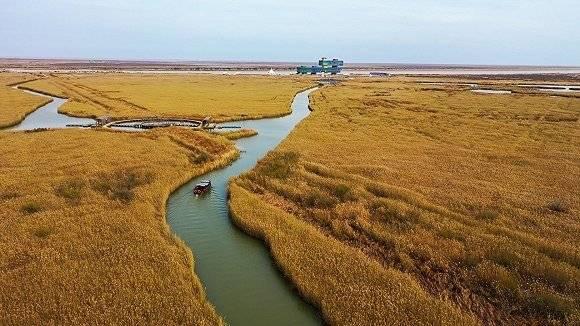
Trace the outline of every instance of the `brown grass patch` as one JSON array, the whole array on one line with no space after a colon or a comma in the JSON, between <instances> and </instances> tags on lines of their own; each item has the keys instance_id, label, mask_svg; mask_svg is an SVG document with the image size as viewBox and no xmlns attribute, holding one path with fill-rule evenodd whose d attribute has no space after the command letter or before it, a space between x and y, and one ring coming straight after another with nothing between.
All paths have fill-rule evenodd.
<instances>
[{"instance_id":1,"label":"brown grass patch","mask_svg":"<svg viewBox=\"0 0 580 326\"><path fill-rule=\"evenodd\" d=\"M283 237L292 232L293 221L285 229L262 223L268 214L244 212L250 195L252 204L266 210L273 206L286 213L275 213L275 219L300 221L317 230L318 234L333 240L332 246L321 242L316 249L334 253L341 247L362 251L366 260L380 264L382 271L395 270L408 276L433 298L449 298L464 314L476 316L482 323L569 323L579 318L580 258L578 232L580 160L577 120L580 114L580 99L573 97L553 97L547 94L479 95L471 93L467 87L448 86L442 91L434 91L407 78L384 81L353 79L336 86L324 88L312 95L313 112L274 153L269 154L254 170L235 180L234 192L251 194L233 196L231 205L238 211L236 219L243 227L261 235L272 245L271 238ZM350 288L343 297L330 299L318 292L309 298L323 307L329 321L336 321L348 296L355 296L356 288L341 282L327 288L321 284L356 267L354 263L347 268L336 263L336 255L312 258L319 272L312 276L294 279L305 293L315 291L333 293L338 285ZM348 310L362 319L373 314L374 302L362 306L349 306ZM405 300L393 301L402 315L412 310ZM287 239L284 243L289 253L306 242L302 239L294 243ZM489 81L491 87L501 88L520 81ZM298 260L290 260L297 265L287 270L307 268ZM295 160L282 159L285 153L294 153ZM374 279L378 274L370 271L363 278ZM432 309L426 305L421 313L430 314ZM301 254L310 257L316 255L305 250Z\"/></svg>"},{"instance_id":2,"label":"brown grass patch","mask_svg":"<svg viewBox=\"0 0 580 326\"><path fill-rule=\"evenodd\" d=\"M221 320L205 297L204 291L193 271L193 258L190 250L171 234L165 220L165 201L171 191L192 177L224 165L236 157L237 152L232 143L222 137L180 129L167 129L144 133L130 133L107 131L73 130L48 131L40 133L0 133L0 146L3 150L0 160L0 305L0 324L221 324ZM211 154L203 163L192 163L189 158L195 150Z\"/></svg>"},{"instance_id":3,"label":"brown grass patch","mask_svg":"<svg viewBox=\"0 0 580 326\"><path fill-rule=\"evenodd\" d=\"M314 80L310 78L303 78L276 76L235 76L178 74L174 75L162 74L122 74L106 73L102 74L53 74L46 78L28 83L24 86L70 99L58 110L71 116L86 117L113 116L113 118L158 117L203 118L211 115L215 121L227 121L254 118L276 117L290 113L290 104L296 92L314 85Z\"/></svg>"}]
</instances>

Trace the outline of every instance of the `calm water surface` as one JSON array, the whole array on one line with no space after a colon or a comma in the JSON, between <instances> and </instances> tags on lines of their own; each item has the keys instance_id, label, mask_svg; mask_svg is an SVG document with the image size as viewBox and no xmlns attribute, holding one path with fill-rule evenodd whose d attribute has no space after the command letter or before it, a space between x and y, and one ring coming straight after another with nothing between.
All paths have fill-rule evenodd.
<instances>
[{"instance_id":1,"label":"calm water surface","mask_svg":"<svg viewBox=\"0 0 580 326\"><path fill-rule=\"evenodd\" d=\"M297 94L292 105L293 110L291 115L280 118L238 122L231 124L258 130L259 135L238 140L236 144L242 150L241 157L226 168L209 173L187 183L170 196L167 207L167 218L172 230L191 247L195 258L195 271L206 288L206 292L210 302L216 306L218 312L230 325L318 325L322 323L315 309L300 299L273 263L271 256L263 243L243 233L231 223L227 203L227 184L229 179L249 170L269 151L276 147L301 120L308 115L308 95L312 90ZM212 181L211 193L199 198L192 195L192 188L198 181L208 179Z\"/></svg>"},{"instance_id":2,"label":"calm water surface","mask_svg":"<svg viewBox=\"0 0 580 326\"><path fill-rule=\"evenodd\" d=\"M26 116L26 118L20 124L6 129L7 130L30 130L38 128L65 128L69 124L93 124L95 121L91 119L71 117L63 114L58 113L58 108L68 100L65 99L53 97L26 90L19 90L27 93L53 99L53 101L40 108Z\"/></svg>"},{"instance_id":3,"label":"calm water surface","mask_svg":"<svg viewBox=\"0 0 580 326\"><path fill-rule=\"evenodd\" d=\"M508 90L501 90L483 89L473 89L475 90L471 90L471 92L485 94L511 94L512 92Z\"/></svg>"}]
</instances>

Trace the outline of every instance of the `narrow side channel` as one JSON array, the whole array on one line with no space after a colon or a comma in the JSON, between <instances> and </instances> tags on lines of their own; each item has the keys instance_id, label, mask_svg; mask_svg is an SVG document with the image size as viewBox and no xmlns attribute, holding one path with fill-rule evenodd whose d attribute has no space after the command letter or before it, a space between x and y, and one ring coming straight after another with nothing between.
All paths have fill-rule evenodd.
<instances>
[{"instance_id":1,"label":"narrow side channel","mask_svg":"<svg viewBox=\"0 0 580 326\"><path fill-rule=\"evenodd\" d=\"M196 272L205 287L209 301L216 306L217 311L230 325L318 325L323 322L316 310L300 298L276 267L267 249L262 242L247 235L235 227L230 221L227 199L227 188L229 179L249 170L269 151L275 148L303 118L309 114L309 94L315 89L311 89L297 94L292 104L292 113L285 117L270 119L236 122L243 127L257 130L259 135L249 138L241 139L235 142L242 152L240 158L228 167L207 174L192 180L177 190L169 197L167 205L167 219L173 231L192 249L196 261L195 266ZM198 181L208 179L212 181L211 193L199 198L192 195L192 188Z\"/></svg>"},{"instance_id":2,"label":"narrow side channel","mask_svg":"<svg viewBox=\"0 0 580 326\"><path fill-rule=\"evenodd\" d=\"M27 93L52 99L52 101L32 112L26 116L24 120L15 126L4 129L5 130L30 130L38 128L65 128L69 124L91 124L96 122L92 119L71 117L58 112L58 108L65 103L68 99L59 98L28 90L21 89L16 86L15 88Z\"/></svg>"}]
</instances>

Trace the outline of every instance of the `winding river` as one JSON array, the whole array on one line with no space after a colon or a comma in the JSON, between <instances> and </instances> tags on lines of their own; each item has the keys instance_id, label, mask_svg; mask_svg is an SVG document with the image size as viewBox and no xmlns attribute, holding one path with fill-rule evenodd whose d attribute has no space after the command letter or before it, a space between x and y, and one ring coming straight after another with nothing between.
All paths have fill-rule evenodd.
<instances>
[{"instance_id":1,"label":"winding river","mask_svg":"<svg viewBox=\"0 0 580 326\"><path fill-rule=\"evenodd\" d=\"M201 280L206 290L207 297L227 323L233 325L319 325L323 322L317 311L310 305L303 301L277 268L267 248L262 242L247 235L234 226L229 217L227 194L228 180L249 170L269 151L275 148L309 112L309 95L315 88L298 93L293 100L291 114L280 118L240 121L234 125L257 130L258 136L237 140L236 144L241 151L240 158L227 167L209 173L189 181L170 195L167 204L167 220L171 228L193 251L195 260L195 272ZM7 130L28 130L38 128L64 128L68 124L87 124L95 122L90 119L83 119L71 117L58 113L58 107L64 103L66 99L54 98L51 102L25 117L25 121ZM211 192L201 197L192 196L192 188L198 181L208 179L212 181ZM47 96L36 92L25 91L40 96Z\"/></svg>"},{"instance_id":2,"label":"winding river","mask_svg":"<svg viewBox=\"0 0 580 326\"><path fill-rule=\"evenodd\" d=\"M168 200L167 219L173 231L193 249L195 260L195 270L205 287L209 301L216 306L218 312L232 325L312 325L322 323L314 309L299 298L280 273L263 243L247 235L234 226L230 220L227 202L227 185L229 179L249 170L270 150L276 147L309 112L308 105L308 95L314 90L308 90L297 94L292 104L292 114L280 118L244 121L234 123L245 128L251 128L258 131L258 136L237 140L236 144L242 152L240 158L224 169L214 171L190 181L172 194ZM195 183L207 178L212 181L212 192L200 198L193 197L191 191Z\"/></svg>"}]
</instances>

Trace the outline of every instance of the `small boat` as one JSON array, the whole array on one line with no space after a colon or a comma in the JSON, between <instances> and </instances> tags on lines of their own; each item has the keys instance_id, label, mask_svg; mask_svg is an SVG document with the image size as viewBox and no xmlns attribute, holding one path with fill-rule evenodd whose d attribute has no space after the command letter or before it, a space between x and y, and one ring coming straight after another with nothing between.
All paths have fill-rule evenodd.
<instances>
[{"instance_id":1,"label":"small boat","mask_svg":"<svg viewBox=\"0 0 580 326\"><path fill-rule=\"evenodd\" d=\"M211 186L211 181L207 180L204 180L197 184L193 189L193 193L196 195L200 195L205 193L210 190Z\"/></svg>"}]
</instances>

